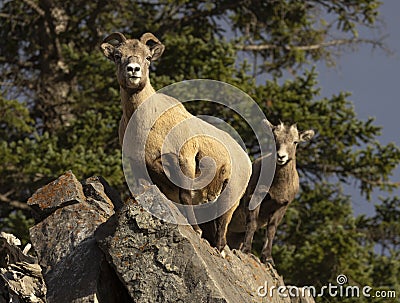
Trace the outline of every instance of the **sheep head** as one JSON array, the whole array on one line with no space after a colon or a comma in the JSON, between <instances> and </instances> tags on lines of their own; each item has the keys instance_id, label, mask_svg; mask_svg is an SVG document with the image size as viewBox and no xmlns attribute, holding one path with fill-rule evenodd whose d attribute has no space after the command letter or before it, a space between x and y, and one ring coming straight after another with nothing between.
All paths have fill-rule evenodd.
<instances>
[{"instance_id":1,"label":"sheep head","mask_svg":"<svg viewBox=\"0 0 400 303\"><path fill-rule=\"evenodd\" d=\"M264 121L271 129L274 136L276 147L276 152L277 154L276 161L278 165L282 166L286 164L295 159L296 155L296 150L298 143L307 141L311 139L314 135L314 130L299 131L296 124L288 125L281 122L275 126L265 119Z\"/></svg>"},{"instance_id":2,"label":"sheep head","mask_svg":"<svg viewBox=\"0 0 400 303\"><path fill-rule=\"evenodd\" d=\"M222 193L226 187L228 183L231 176L231 167L228 163L218 169L214 178L206 187L199 190L193 194L199 196L199 201L202 201L202 203L210 203L215 202Z\"/></svg>"},{"instance_id":3,"label":"sheep head","mask_svg":"<svg viewBox=\"0 0 400 303\"><path fill-rule=\"evenodd\" d=\"M143 89L149 80L149 70L150 62L159 58L162 54L164 50L164 46L152 33L144 33L140 39L127 39L122 33L116 32L106 37L101 44L101 49L106 58L107 58L115 63L117 68L117 78L120 85L123 89L130 90L139 91Z\"/></svg>"}]
</instances>

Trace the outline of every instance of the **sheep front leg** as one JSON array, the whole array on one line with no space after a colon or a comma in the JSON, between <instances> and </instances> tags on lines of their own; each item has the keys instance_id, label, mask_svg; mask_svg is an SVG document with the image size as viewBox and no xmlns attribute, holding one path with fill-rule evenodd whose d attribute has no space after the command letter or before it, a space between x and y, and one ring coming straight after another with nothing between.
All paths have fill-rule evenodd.
<instances>
[{"instance_id":1,"label":"sheep front leg","mask_svg":"<svg viewBox=\"0 0 400 303\"><path fill-rule=\"evenodd\" d=\"M272 246L274 238L276 233L277 227L281 221L285 213L286 209L286 207L282 207L275 211L267 225L266 230L264 245L261 254L261 262L265 264L265 263L269 263L273 265L274 266L275 265L272 256Z\"/></svg>"},{"instance_id":2,"label":"sheep front leg","mask_svg":"<svg viewBox=\"0 0 400 303\"><path fill-rule=\"evenodd\" d=\"M216 224L216 220L211 220L213 221L206 222L201 224L200 227L202 230L202 234L203 238L207 240L209 242L210 246L215 247L216 245L216 231L217 229Z\"/></svg>"},{"instance_id":3,"label":"sheep front leg","mask_svg":"<svg viewBox=\"0 0 400 303\"><path fill-rule=\"evenodd\" d=\"M246 220L246 229L242 247L241 246L241 251L245 253L250 253L252 248L252 246L253 238L258 226L258 217L260 209L260 205L253 210L249 210Z\"/></svg>"},{"instance_id":4,"label":"sheep front leg","mask_svg":"<svg viewBox=\"0 0 400 303\"><path fill-rule=\"evenodd\" d=\"M265 235L264 245L262 249L261 257L260 259L262 263L269 263L273 265L274 266L275 265L272 256L272 245L273 239L275 235L277 226L274 224L268 224Z\"/></svg>"},{"instance_id":5,"label":"sheep front leg","mask_svg":"<svg viewBox=\"0 0 400 303\"><path fill-rule=\"evenodd\" d=\"M215 237L215 246L221 253L227 244L227 236L228 226L232 219L233 214L239 205L240 200L236 201L226 212L227 205L228 207L230 202L232 198L232 193L230 188L226 188L224 192L218 199L218 210L221 214L224 210L225 211L221 216L215 219L216 230Z\"/></svg>"},{"instance_id":6,"label":"sheep front leg","mask_svg":"<svg viewBox=\"0 0 400 303\"><path fill-rule=\"evenodd\" d=\"M191 191L186 189L180 188L179 191L179 199L182 205L190 206L187 211L186 214L189 222L192 226L195 231L201 236L202 232L200 228L197 224L197 220L194 213L192 201Z\"/></svg>"},{"instance_id":7,"label":"sheep front leg","mask_svg":"<svg viewBox=\"0 0 400 303\"><path fill-rule=\"evenodd\" d=\"M193 205L192 191L190 182L195 179L196 165L195 158L191 149L186 144L181 150L181 155L177 156L173 154L169 156L172 160L173 166L178 165L171 173L177 173L178 169L180 168L182 174L182 178L179 183L185 187L179 187L179 200L182 205L188 206L186 212L187 218L192 227L201 237L202 231L198 225L197 220L195 216Z\"/></svg>"},{"instance_id":8,"label":"sheep front leg","mask_svg":"<svg viewBox=\"0 0 400 303\"><path fill-rule=\"evenodd\" d=\"M227 244L227 240L226 239L228 226L231 220L235 207L234 207L218 218L216 220L216 248L220 251L222 251L226 245Z\"/></svg>"}]
</instances>

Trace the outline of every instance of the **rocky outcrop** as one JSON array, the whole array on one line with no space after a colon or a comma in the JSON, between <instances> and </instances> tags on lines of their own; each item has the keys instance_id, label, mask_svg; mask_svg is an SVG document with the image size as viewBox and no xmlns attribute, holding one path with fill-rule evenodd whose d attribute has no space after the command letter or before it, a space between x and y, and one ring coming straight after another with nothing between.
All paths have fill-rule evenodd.
<instances>
[{"instance_id":1,"label":"rocky outcrop","mask_svg":"<svg viewBox=\"0 0 400 303\"><path fill-rule=\"evenodd\" d=\"M34 302L41 303L46 302L46 287L41 272L41 268L37 263L37 259L27 254L30 247L28 244L23 251L19 247L21 244L20 240L14 237L13 235L2 232L0 234L0 303Z\"/></svg>"},{"instance_id":2,"label":"rocky outcrop","mask_svg":"<svg viewBox=\"0 0 400 303\"><path fill-rule=\"evenodd\" d=\"M265 267L256 259L237 251L233 252L227 249L224 257L196 234L190 226L184 225L175 225L162 222L143 210L139 204L129 203L124 207L115 220L111 220L97 231L96 237L108 260L127 289L134 302L262 302L261 297L257 295L257 287L265 284L278 286L284 283L274 269ZM291 302L282 298L273 298L268 302Z\"/></svg>"},{"instance_id":3,"label":"rocky outcrop","mask_svg":"<svg viewBox=\"0 0 400 303\"><path fill-rule=\"evenodd\" d=\"M47 298L49 302L121 302L120 297L128 297L124 287L118 281L115 274L106 261L104 255L97 245L94 234L97 228L108 220L114 213L114 204L121 207L121 201L116 197L113 203L105 192L113 192L103 179L95 177L90 178L80 183L70 171L48 185L40 189L27 201L36 211L36 217L43 219L29 230L32 243L38 255L40 264L43 269L44 278L48 287ZM101 289L109 289L102 293Z\"/></svg>"},{"instance_id":4,"label":"rocky outcrop","mask_svg":"<svg viewBox=\"0 0 400 303\"><path fill-rule=\"evenodd\" d=\"M207 302L225 303L254 302L291 302L288 296L280 296L275 291L271 297L266 289L277 288L285 284L274 268L263 264L255 257L225 248L223 255L212 247L187 225L176 225L164 222L154 217L133 200L123 204L117 195L102 178L93 177L80 183L70 171L58 179L39 190L29 200L29 204L34 208L38 223L30 229L31 240L37 254L47 288L47 303L78 302L137 302L141 303L168 302L196 303ZM162 198L151 188L143 194L147 201L157 201ZM302 302L304 298L296 298L297 302ZM177 210L174 216L181 215ZM29 302L45 302L43 301L25 301Z\"/></svg>"}]
</instances>

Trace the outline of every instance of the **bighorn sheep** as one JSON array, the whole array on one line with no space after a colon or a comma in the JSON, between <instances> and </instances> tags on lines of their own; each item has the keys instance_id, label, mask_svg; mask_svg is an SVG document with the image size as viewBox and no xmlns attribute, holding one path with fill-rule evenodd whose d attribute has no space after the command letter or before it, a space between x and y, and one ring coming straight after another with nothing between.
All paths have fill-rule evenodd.
<instances>
[{"instance_id":1,"label":"bighorn sheep","mask_svg":"<svg viewBox=\"0 0 400 303\"><path fill-rule=\"evenodd\" d=\"M134 113L147 99L157 95L160 105L173 104L170 108L158 117L147 136L145 151L145 157L146 167L152 180L160 189L166 197L175 202L185 205L193 205L223 200L224 205L232 205L228 211L214 221L211 225L206 226L203 236L221 251L226 244L226 237L227 227L234 211L239 204L241 197L244 193L251 174L251 163L247 154L231 136L208 123L191 115L179 101L169 96L155 93L149 79L149 67L151 62L159 58L164 50L164 46L152 33L146 33L139 39L128 39L122 34L117 32L111 34L103 40L101 47L103 55L115 63L117 70L117 79L120 86L122 113L119 130L119 137L121 145L129 120ZM163 162L174 162L186 177L193 180L203 173L204 167L202 163L202 158L214 160L216 170L211 182L200 189L195 190L179 187L170 181ZM174 139L170 140L168 144L183 145L173 147L178 152L172 155L164 153L163 144L165 140L178 124L180 128ZM193 214L187 214L194 229L201 235L201 231ZM178 143L180 136L186 136L194 133L193 129L197 130L197 135L193 135L183 143ZM231 176L232 165L240 167L240 176ZM222 197L238 197L234 201ZM139 124L136 132L142 132ZM203 131L207 132L209 136L201 135ZM221 140L213 139L213 134ZM192 122L185 124L188 119Z\"/></svg>"},{"instance_id":2,"label":"bighorn sheep","mask_svg":"<svg viewBox=\"0 0 400 303\"><path fill-rule=\"evenodd\" d=\"M292 125L286 125L282 123L276 126L272 125L268 120L263 120L272 130L275 139L276 147L276 169L272 183L268 193L259 205L253 211L248 209L250 199L255 190L260 175L262 159L271 155L265 155L255 160L253 164L253 171L248 186L239 206L235 212L228 228L228 245L232 248L241 248L242 252L250 253L254 234L258 228L266 227L265 239L261 255L261 261L264 263L268 262L274 264L272 256L272 245L276 230L284 215L288 206L293 200L299 189L299 177L296 168L296 148L298 143L310 140L314 135L314 130L298 131L296 124Z\"/></svg>"}]
</instances>

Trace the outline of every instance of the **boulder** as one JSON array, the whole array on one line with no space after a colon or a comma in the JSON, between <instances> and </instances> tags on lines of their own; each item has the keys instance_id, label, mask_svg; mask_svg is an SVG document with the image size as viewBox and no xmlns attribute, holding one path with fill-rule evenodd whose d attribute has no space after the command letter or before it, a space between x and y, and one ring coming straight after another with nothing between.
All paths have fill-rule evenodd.
<instances>
[{"instance_id":1,"label":"boulder","mask_svg":"<svg viewBox=\"0 0 400 303\"><path fill-rule=\"evenodd\" d=\"M94 231L114 214L114 204L105 192L105 188L110 188L103 179L95 177L90 178L80 183L73 174L69 171L54 181L37 191L29 200L29 204L35 206L36 211L40 210L44 214L39 213L37 217L43 219L30 229L30 237L39 259L43 272L44 278L48 287L47 294L48 302L99 302L99 295L103 297L101 302L119 302L120 297L125 295L123 287L114 286L113 290L116 294L111 291L98 293L98 289L104 284L110 284L101 278L105 275L110 276L114 274L105 261L104 256L98 247L94 238ZM119 198L114 197L116 205L120 207L121 202Z\"/></svg>"},{"instance_id":2,"label":"boulder","mask_svg":"<svg viewBox=\"0 0 400 303\"><path fill-rule=\"evenodd\" d=\"M21 244L20 240L13 235L2 232L0 235L0 303L17 303L21 302L32 303L42 303L46 302L46 287L41 272L41 268L37 262L36 258L28 255L29 245L22 251L19 247Z\"/></svg>"},{"instance_id":3,"label":"boulder","mask_svg":"<svg viewBox=\"0 0 400 303\"><path fill-rule=\"evenodd\" d=\"M29 200L37 213L38 223L30 229L31 240L37 254L47 288L47 303L75 302L125 303L132 302L144 303L171 302L191 303L212 302L218 303L263 302L290 303L291 299L285 291L282 296L268 290L284 287L283 279L272 266L263 264L255 257L226 247L222 253L212 247L194 231L190 225L177 225L165 222L153 216L143 208L160 207L165 208L167 215L173 217L182 216L173 205L169 205L154 186L150 186L138 199L142 205L131 199L123 204L117 192L110 187L102 177L93 177L79 182L71 171L36 192ZM312 298L292 298L292 302L313 302Z\"/></svg>"},{"instance_id":4,"label":"boulder","mask_svg":"<svg viewBox=\"0 0 400 303\"><path fill-rule=\"evenodd\" d=\"M116 217L99 228L96 233L96 238L108 260L127 289L134 302L152 303L157 302L249 302L262 302L263 298L257 294L258 287L266 285L284 286L282 279L272 267L261 264L257 258L226 248L223 255L212 247L193 230L191 226L166 223L154 217L143 209L140 204L130 201ZM268 302L290 302L290 298L276 297L269 298ZM159 199L156 195L151 199Z\"/></svg>"}]
</instances>

